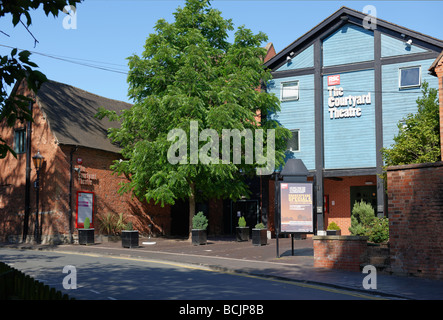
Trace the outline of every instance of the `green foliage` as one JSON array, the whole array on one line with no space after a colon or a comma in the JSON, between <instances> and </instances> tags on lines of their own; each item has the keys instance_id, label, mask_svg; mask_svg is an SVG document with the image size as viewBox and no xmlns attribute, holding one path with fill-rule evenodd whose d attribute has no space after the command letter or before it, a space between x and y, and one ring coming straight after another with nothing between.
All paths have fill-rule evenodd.
<instances>
[{"instance_id":1,"label":"green foliage","mask_svg":"<svg viewBox=\"0 0 443 320\"><path fill-rule=\"evenodd\" d=\"M327 228L327 230L341 230L339 226L334 222L332 220L331 224L330 222Z\"/></svg>"},{"instance_id":2,"label":"green foliage","mask_svg":"<svg viewBox=\"0 0 443 320\"><path fill-rule=\"evenodd\" d=\"M399 133L394 139L394 144L389 148L384 148L382 151L385 165L388 166L417 163L435 162L440 160L440 139L438 90L434 88L430 88L428 83L424 82L422 86L422 97L417 99L417 114L410 114L398 124Z\"/></svg>"},{"instance_id":3,"label":"green foliage","mask_svg":"<svg viewBox=\"0 0 443 320\"><path fill-rule=\"evenodd\" d=\"M192 218L192 225L193 229L199 229L206 230L206 229L208 225L208 220L204 214L204 213L200 211Z\"/></svg>"},{"instance_id":4,"label":"green foliage","mask_svg":"<svg viewBox=\"0 0 443 320\"><path fill-rule=\"evenodd\" d=\"M266 229L266 227L263 223L259 223L255 225L255 229Z\"/></svg>"},{"instance_id":5,"label":"green foliage","mask_svg":"<svg viewBox=\"0 0 443 320\"><path fill-rule=\"evenodd\" d=\"M389 239L389 219L385 217L381 218L378 218L374 219L371 225L371 231L369 235L369 241L376 243L387 242Z\"/></svg>"},{"instance_id":6,"label":"green foliage","mask_svg":"<svg viewBox=\"0 0 443 320\"><path fill-rule=\"evenodd\" d=\"M86 217L84 221L84 229L89 229L90 227L90 221L89 217Z\"/></svg>"},{"instance_id":7,"label":"green foliage","mask_svg":"<svg viewBox=\"0 0 443 320\"><path fill-rule=\"evenodd\" d=\"M0 56L0 77L1 81L0 98L0 122L5 121L8 127L13 127L17 121L23 122L28 121L32 121L32 116L28 106L33 100L13 90L8 96L8 88L25 80L29 89L36 92L47 79L45 75L39 71L35 70L38 66L29 59L31 53L26 50L19 52L15 47L9 55ZM0 5L0 17L8 15L12 15L12 23L15 27L21 20L23 14L26 18L26 26L29 27L32 21L29 11L38 8L41 4L46 15L52 14L55 18L61 12L66 4L74 5L80 2L79 0L50 0L23 0L19 1L2 1ZM0 159L5 158L9 152L16 158L16 154L12 149L0 135Z\"/></svg>"},{"instance_id":8,"label":"green foliage","mask_svg":"<svg viewBox=\"0 0 443 320\"><path fill-rule=\"evenodd\" d=\"M368 203L363 201L359 202L356 202L353 207L351 217L351 226L349 229L352 235L364 236L368 236L370 231L370 226L372 222L375 218L374 210L372 206Z\"/></svg>"},{"instance_id":9,"label":"green foliage","mask_svg":"<svg viewBox=\"0 0 443 320\"><path fill-rule=\"evenodd\" d=\"M364 236L368 236L370 242L380 243L381 242L385 242L389 240L389 222L388 218L379 218L375 216L374 210L370 204L361 201L360 203L356 202L353 208L351 218L351 226L349 229L351 235Z\"/></svg>"},{"instance_id":10,"label":"green foliage","mask_svg":"<svg viewBox=\"0 0 443 320\"><path fill-rule=\"evenodd\" d=\"M99 229L100 233L102 233L106 235L115 235L119 234L121 230L125 228L125 225L122 212L118 217L118 218L114 215L110 213L109 213L103 217L98 219L99 223Z\"/></svg>"},{"instance_id":11,"label":"green foliage","mask_svg":"<svg viewBox=\"0 0 443 320\"><path fill-rule=\"evenodd\" d=\"M133 229L133 224L132 222L128 222L125 226L125 227L124 229L128 231L132 231Z\"/></svg>"},{"instance_id":12,"label":"green foliage","mask_svg":"<svg viewBox=\"0 0 443 320\"><path fill-rule=\"evenodd\" d=\"M223 129L252 130L263 129L263 141L267 142L267 129L275 129L276 168L283 163L286 139L291 133L274 121L268 119L267 115L280 109L279 98L258 89L271 78L270 71L263 68L262 58L266 53L262 47L267 38L263 33L254 34L242 25L235 33L233 43L228 42L229 32L234 30L232 20L221 17L221 12L210 7L209 0L187 0L185 6L174 13L175 21L171 22L161 19L155 24L155 31L146 40L143 54L129 57L128 94L134 102L133 106L120 114L101 108L96 117L107 117L120 123L118 128L110 129L109 138L122 147L122 161L116 161L111 167L117 174L124 174L131 180L122 186L119 192L131 192L139 198L163 205L174 204L177 199L190 199L190 218L194 215L194 203L212 198L229 198L234 201L250 193L245 179L255 174L255 168L262 166L256 162L245 163L245 138L241 142L241 164L222 163L221 140L217 161L207 164L194 162L199 155L191 152L191 121L198 123L198 135L204 129L211 129L221 138ZM173 144L180 142L186 152L177 165L168 162L168 151ZM180 128L186 135L185 141L168 139L169 132ZM209 142L214 142L211 136L203 141L197 141L200 153ZM256 121L257 114L262 115L262 120ZM212 155L212 150L206 150L206 156ZM263 149L263 154L267 154L267 145ZM231 160L233 150L229 150Z\"/></svg>"},{"instance_id":13,"label":"green foliage","mask_svg":"<svg viewBox=\"0 0 443 320\"><path fill-rule=\"evenodd\" d=\"M243 216L239 218L238 222L238 226L241 227L246 227L246 221L244 217Z\"/></svg>"}]
</instances>

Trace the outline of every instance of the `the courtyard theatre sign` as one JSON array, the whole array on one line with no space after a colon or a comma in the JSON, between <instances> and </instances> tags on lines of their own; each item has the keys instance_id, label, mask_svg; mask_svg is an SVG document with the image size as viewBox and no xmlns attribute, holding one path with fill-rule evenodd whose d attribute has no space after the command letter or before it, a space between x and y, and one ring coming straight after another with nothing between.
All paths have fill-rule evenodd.
<instances>
[{"instance_id":1,"label":"the courtyard theatre sign","mask_svg":"<svg viewBox=\"0 0 443 320\"><path fill-rule=\"evenodd\" d=\"M340 78L339 74L334 76L328 76L328 103L330 119L349 118L361 117L362 112L361 105L367 104L371 104L371 94L369 91L367 94L359 95L345 95L342 87L335 86L340 83ZM330 84L335 84L331 87Z\"/></svg>"}]
</instances>

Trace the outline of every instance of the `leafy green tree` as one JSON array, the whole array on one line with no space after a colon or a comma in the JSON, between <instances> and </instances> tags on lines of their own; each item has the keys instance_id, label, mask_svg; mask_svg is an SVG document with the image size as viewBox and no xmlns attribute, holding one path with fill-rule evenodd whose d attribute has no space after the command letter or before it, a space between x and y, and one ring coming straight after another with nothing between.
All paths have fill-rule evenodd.
<instances>
[{"instance_id":1,"label":"leafy green tree","mask_svg":"<svg viewBox=\"0 0 443 320\"><path fill-rule=\"evenodd\" d=\"M285 141L290 135L289 131L267 117L269 113L279 111L279 99L259 89L271 78L269 70L264 70L262 58L267 54L261 46L268 38L262 33L254 34L242 25L236 30L233 43L228 42L229 32L234 30L232 20L221 17L221 12L210 7L209 0L188 0L183 8L178 8L174 14L175 22L169 23L162 18L155 24L155 33L150 34L146 41L142 55L129 57L129 95L135 105L119 114L101 108L98 117L106 116L121 123L120 128L110 130L110 138L121 146L124 160L115 162L111 168L117 173L124 174L129 178L129 182L123 185L119 192L133 192L137 197L163 205L174 204L177 199L189 199L189 224L191 229L196 202L211 198L229 198L236 200L249 193L245 179L255 174L255 169L261 164L255 159L252 163L246 152L241 151L241 163L221 161L223 152L214 158L215 151L219 151L224 135L223 129L244 131L263 129L263 141L267 141L268 128L275 134L275 166L281 165L284 158ZM178 129L186 135L172 141L170 133ZM198 154L192 151L192 138L198 137ZM210 128L212 135L201 137L202 131ZM170 149L173 143L180 146L171 154ZM262 154L267 154L271 147L265 144ZM209 158L208 163L201 163L202 155ZM241 139L241 150L245 150L245 139ZM229 151L231 160L235 152L233 147ZM171 156L176 157L177 163L169 162ZM198 125L198 136L192 130Z\"/></svg>"},{"instance_id":2,"label":"leafy green tree","mask_svg":"<svg viewBox=\"0 0 443 320\"><path fill-rule=\"evenodd\" d=\"M394 144L389 148L384 148L382 151L384 161L386 166L418 163L435 162L440 160L440 138L439 115L438 90L434 88L430 88L428 83L424 82L422 88L422 97L417 99L418 111L414 114L410 114L398 124L399 131L398 135L394 137Z\"/></svg>"},{"instance_id":3,"label":"leafy green tree","mask_svg":"<svg viewBox=\"0 0 443 320\"><path fill-rule=\"evenodd\" d=\"M29 104L33 99L13 92L8 95L7 88L12 87L15 83L25 79L29 88L35 92L39 89L42 83L47 80L44 74L37 70L33 69L38 67L35 63L29 60L31 53L26 50L20 52L16 49L12 49L10 55L0 56L0 76L1 80L0 97L0 122L5 121L8 126L13 127L17 120L24 121L32 121L32 116L29 108ZM47 16L51 13L55 18L60 13L67 4L74 5L81 0L29 0L11 1L0 1L0 18L10 14L12 17L12 23L14 27L20 22L29 32L28 28L32 22L30 10L35 10L42 6L44 11ZM6 144L5 140L0 136L0 159L5 158L9 151L16 157L14 150ZM26 23L21 20L22 16L26 16ZM0 31L4 35L4 31Z\"/></svg>"}]
</instances>

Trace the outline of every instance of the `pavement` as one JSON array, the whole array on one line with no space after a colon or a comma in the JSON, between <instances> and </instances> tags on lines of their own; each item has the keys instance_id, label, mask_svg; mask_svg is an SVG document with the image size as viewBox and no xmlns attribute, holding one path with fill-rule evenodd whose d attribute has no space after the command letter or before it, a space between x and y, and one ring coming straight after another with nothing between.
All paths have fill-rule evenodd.
<instances>
[{"instance_id":1,"label":"pavement","mask_svg":"<svg viewBox=\"0 0 443 320\"><path fill-rule=\"evenodd\" d=\"M139 248L123 248L120 241L100 241L99 237L93 245L65 244L59 245L31 244L27 243L11 244L2 243L0 247L9 248L24 249L99 255L104 256L108 255L157 261L162 261L203 267L223 272L245 274L276 279L357 291L374 297L413 300L443 300L443 281L416 277L377 273L376 289L365 289L363 286L364 278L369 275L364 273L330 269L314 268L313 247L313 240L309 238L301 240L294 240L293 250L290 238L279 238L278 243L278 256L276 239L268 239L267 246L253 246L251 240L247 242L238 242L233 238L226 237L220 238L213 238L209 237L206 245L195 246L188 240L164 238L139 238Z\"/></svg>"}]
</instances>

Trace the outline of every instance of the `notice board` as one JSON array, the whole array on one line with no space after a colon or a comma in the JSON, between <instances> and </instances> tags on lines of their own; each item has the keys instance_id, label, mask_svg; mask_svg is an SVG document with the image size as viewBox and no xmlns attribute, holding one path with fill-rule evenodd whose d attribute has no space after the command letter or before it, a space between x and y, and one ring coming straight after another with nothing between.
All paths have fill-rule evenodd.
<instances>
[{"instance_id":1,"label":"notice board","mask_svg":"<svg viewBox=\"0 0 443 320\"><path fill-rule=\"evenodd\" d=\"M280 228L281 232L294 233L314 233L313 205L313 187L312 183L291 183L281 182L280 185Z\"/></svg>"},{"instance_id":2,"label":"notice board","mask_svg":"<svg viewBox=\"0 0 443 320\"><path fill-rule=\"evenodd\" d=\"M94 193L86 191L77 191L77 201L76 209L77 207L76 218L76 228L83 228L84 222L87 217L89 218L90 222L90 228L94 227L93 223L94 221L93 217L94 205Z\"/></svg>"}]
</instances>

